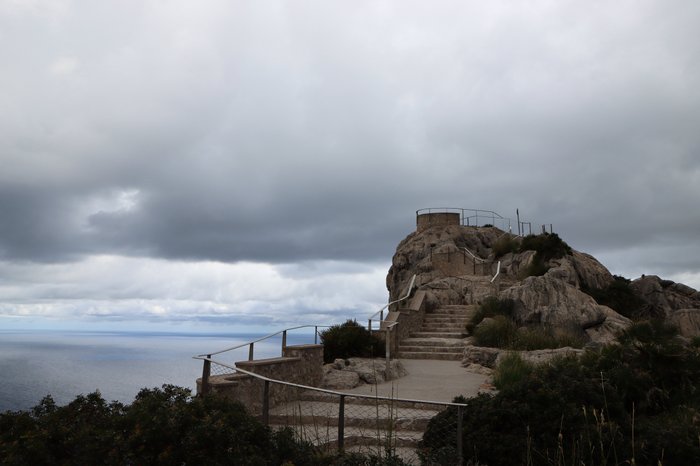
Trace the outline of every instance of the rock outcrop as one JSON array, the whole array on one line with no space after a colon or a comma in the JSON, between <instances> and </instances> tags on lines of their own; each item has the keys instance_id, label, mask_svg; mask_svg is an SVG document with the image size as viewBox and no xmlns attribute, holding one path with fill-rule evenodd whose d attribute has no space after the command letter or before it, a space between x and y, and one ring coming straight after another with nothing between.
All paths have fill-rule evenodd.
<instances>
[{"instance_id":1,"label":"rock outcrop","mask_svg":"<svg viewBox=\"0 0 700 466\"><path fill-rule=\"evenodd\" d=\"M412 277L416 275L415 287L426 291L430 305L427 310L443 306L479 304L488 296L514 300L516 322L521 326L545 326L553 330L573 331L588 341L606 343L631 324L630 320L612 308L599 304L589 293L593 290L605 291L615 283L616 279L609 270L592 256L566 247L567 252L551 258L531 250L522 250L519 246L522 240L495 227L473 227L454 225L428 226L410 234L398 245L387 278L387 284L392 302L404 294ZM684 336L700 335L700 293L687 286L663 280L653 275L634 280L629 286L634 295L639 297L644 307L635 316L663 317L681 327ZM538 276L530 276L537 267L544 274ZM501 271L494 280L497 270Z\"/></svg>"}]
</instances>

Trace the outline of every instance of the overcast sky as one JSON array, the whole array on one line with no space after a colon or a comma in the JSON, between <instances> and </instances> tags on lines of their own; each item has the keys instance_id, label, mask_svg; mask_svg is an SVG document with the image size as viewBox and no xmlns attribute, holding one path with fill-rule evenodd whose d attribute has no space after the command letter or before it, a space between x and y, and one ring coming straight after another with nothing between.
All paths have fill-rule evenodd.
<instances>
[{"instance_id":1,"label":"overcast sky","mask_svg":"<svg viewBox=\"0 0 700 466\"><path fill-rule=\"evenodd\" d=\"M614 273L632 278L651 273L700 288L700 83L700 1L272 1L134 1L0 0L0 324L8 326L179 326L188 328L256 326L273 330L290 323L325 323L365 317L387 302L384 279L397 243L414 229L416 208L449 206L493 210L514 220L516 210L534 225L549 224L575 249L593 254Z\"/></svg>"}]
</instances>

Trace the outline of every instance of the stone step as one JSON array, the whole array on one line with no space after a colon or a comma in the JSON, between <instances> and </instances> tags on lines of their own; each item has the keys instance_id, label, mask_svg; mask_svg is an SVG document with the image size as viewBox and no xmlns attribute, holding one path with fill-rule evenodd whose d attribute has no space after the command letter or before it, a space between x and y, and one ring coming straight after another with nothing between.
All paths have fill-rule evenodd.
<instances>
[{"instance_id":1,"label":"stone step","mask_svg":"<svg viewBox=\"0 0 700 466\"><path fill-rule=\"evenodd\" d=\"M400 345L398 349L399 353L410 352L427 352L434 353L438 352L449 353L456 353L463 354L464 346L454 347L436 346L414 345Z\"/></svg>"},{"instance_id":2,"label":"stone step","mask_svg":"<svg viewBox=\"0 0 700 466\"><path fill-rule=\"evenodd\" d=\"M477 307L474 305L444 305L425 315L447 314L454 315L470 315L476 312Z\"/></svg>"},{"instance_id":3,"label":"stone step","mask_svg":"<svg viewBox=\"0 0 700 466\"><path fill-rule=\"evenodd\" d=\"M409 337L416 338L441 338L458 339L462 338L466 336L466 332L426 332L421 331L417 332L413 332Z\"/></svg>"},{"instance_id":4,"label":"stone step","mask_svg":"<svg viewBox=\"0 0 700 466\"><path fill-rule=\"evenodd\" d=\"M352 451L364 451L368 447L382 447L382 455L384 452L383 447L389 444L394 447L409 448L413 449L418 446L418 442L422 439L423 431L390 431L383 429L346 426L344 428L344 447ZM290 427L296 431L300 438L317 446L337 448L338 430L337 425L299 424L271 423L270 427L274 429L281 429L285 427Z\"/></svg>"},{"instance_id":5,"label":"stone step","mask_svg":"<svg viewBox=\"0 0 700 466\"><path fill-rule=\"evenodd\" d=\"M423 332L461 332L466 331L466 324L453 323L447 324L428 324L424 323L421 327L420 331Z\"/></svg>"},{"instance_id":6,"label":"stone step","mask_svg":"<svg viewBox=\"0 0 700 466\"><path fill-rule=\"evenodd\" d=\"M462 323L466 324L471 319L464 317L460 317L452 315L447 315L443 316L425 316L423 323Z\"/></svg>"},{"instance_id":7,"label":"stone step","mask_svg":"<svg viewBox=\"0 0 700 466\"><path fill-rule=\"evenodd\" d=\"M452 353L415 352L399 352L397 357L401 359L415 359L438 360L461 360L463 357L462 353Z\"/></svg>"},{"instance_id":8,"label":"stone step","mask_svg":"<svg viewBox=\"0 0 700 466\"><path fill-rule=\"evenodd\" d=\"M423 431L427 428L428 422L440 411L433 409L422 409L397 407L390 404L377 404L376 406L368 405L345 405L345 426L371 429L376 431L377 429L399 431ZM308 401L285 403L271 408L269 414L269 423L283 425L311 425L325 427L337 426L338 420L339 406L337 402L329 401Z\"/></svg>"},{"instance_id":9,"label":"stone step","mask_svg":"<svg viewBox=\"0 0 700 466\"><path fill-rule=\"evenodd\" d=\"M404 408L419 409L431 411L435 411L437 405L430 403L423 403L416 401L400 401L393 399L385 400L371 396L361 396L348 394L345 398L345 405L359 405L368 406L374 408L379 405L391 406L391 409ZM299 397L303 401L316 401L337 403L339 396L329 393L314 391L306 391Z\"/></svg>"},{"instance_id":10,"label":"stone step","mask_svg":"<svg viewBox=\"0 0 700 466\"><path fill-rule=\"evenodd\" d=\"M401 341L400 345L423 345L430 346L453 347L463 347L465 343L461 338L408 338Z\"/></svg>"}]
</instances>

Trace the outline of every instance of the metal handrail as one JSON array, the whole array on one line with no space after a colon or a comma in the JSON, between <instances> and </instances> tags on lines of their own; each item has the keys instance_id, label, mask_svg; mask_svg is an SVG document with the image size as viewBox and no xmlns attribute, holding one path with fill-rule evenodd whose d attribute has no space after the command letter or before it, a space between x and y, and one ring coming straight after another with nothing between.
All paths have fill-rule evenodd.
<instances>
[{"instance_id":1,"label":"metal handrail","mask_svg":"<svg viewBox=\"0 0 700 466\"><path fill-rule=\"evenodd\" d=\"M314 342L317 343L318 332L318 328L328 328L328 325L323 326L317 325L301 325L303 326L290 327L262 337L256 340L221 350L214 352L200 354L194 357L196 358L209 357L219 354L231 351L247 346L249 346L249 360L253 360L254 350L254 344L271 338L281 334L283 338L282 343L282 349L286 348L286 336L288 331L304 328L314 328Z\"/></svg>"},{"instance_id":2,"label":"metal handrail","mask_svg":"<svg viewBox=\"0 0 700 466\"><path fill-rule=\"evenodd\" d=\"M380 317L379 321L382 322L384 321L384 316L383 311L392 305L407 299L410 295L415 283L416 277L416 273L412 277L407 290L405 296L402 297L387 304L378 311L369 317L368 325L368 329L371 333L372 329L372 322L375 316L379 315Z\"/></svg>"},{"instance_id":3,"label":"metal handrail","mask_svg":"<svg viewBox=\"0 0 700 466\"><path fill-rule=\"evenodd\" d=\"M472 253L468 248L464 247L461 247L457 249L459 249L465 251L475 260L480 262L481 263L486 263L489 261L488 260L481 258Z\"/></svg>"},{"instance_id":4,"label":"metal handrail","mask_svg":"<svg viewBox=\"0 0 700 466\"><path fill-rule=\"evenodd\" d=\"M416 215L435 213L460 213L460 224L465 225L465 219L466 221L466 226L469 226L469 219L476 218L476 226L478 226L478 220L480 216L491 219L494 224L496 220L507 222L509 230L510 229L511 219L507 217L502 216L496 212L489 210L465 208L449 207L434 207L430 208L424 208L416 210ZM466 212L473 213L473 215L466 216Z\"/></svg>"},{"instance_id":5,"label":"metal handrail","mask_svg":"<svg viewBox=\"0 0 700 466\"><path fill-rule=\"evenodd\" d=\"M405 399L388 397L376 395L367 395L342 392L316 387L307 386L299 384L269 378L253 372L221 362L214 360L209 357L196 356L192 358L214 363L245 374L267 382L275 383L287 386L304 389L340 396L348 396L367 399L400 402L420 403L429 404L455 406L466 406L466 404L460 403L435 401L433 400L425 400Z\"/></svg>"},{"instance_id":6,"label":"metal handrail","mask_svg":"<svg viewBox=\"0 0 700 466\"><path fill-rule=\"evenodd\" d=\"M501 261L498 261L497 268L497 270L495 274L491 280L490 279L490 283L493 283L499 275L500 273Z\"/></svg>"}]
</instances>

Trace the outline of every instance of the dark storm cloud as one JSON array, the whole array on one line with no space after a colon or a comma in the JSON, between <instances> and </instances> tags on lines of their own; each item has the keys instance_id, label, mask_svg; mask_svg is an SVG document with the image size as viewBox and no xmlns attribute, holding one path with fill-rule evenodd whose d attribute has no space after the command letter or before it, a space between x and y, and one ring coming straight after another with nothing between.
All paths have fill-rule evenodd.
<instances>
[{"instance_id":1,"label":"dark storm cloud","mask_svg":"<svg viewBox=\"0 0 700 466\"><path fill-rule=\"evenodd\" d=\"M413 229L415 209L437 205L491 209L514 219L516 207L535 225L550 223L576 248L595 253L665 248L664 257L649 257L646 263L665 272L698 270L700 217L695 212L700 186L700 90L700 51L695 30L700 14L695 2L624 4L565 2L556 5L447 2L430 8L419 2L370 2L346 7L313 2L288 7L283 3L215 3L207 6L114 4L84 8L68 1L47 12L19 8L0 11L0 52L16 58L0 77L4 115L0 119L0 215L0 256L6 260L65 261L99 253L192 260L291 262L324 259L387 260L401 239ZM19 42L31 45L20 58L14 48Z\"/></svg>"}]
</instances>

